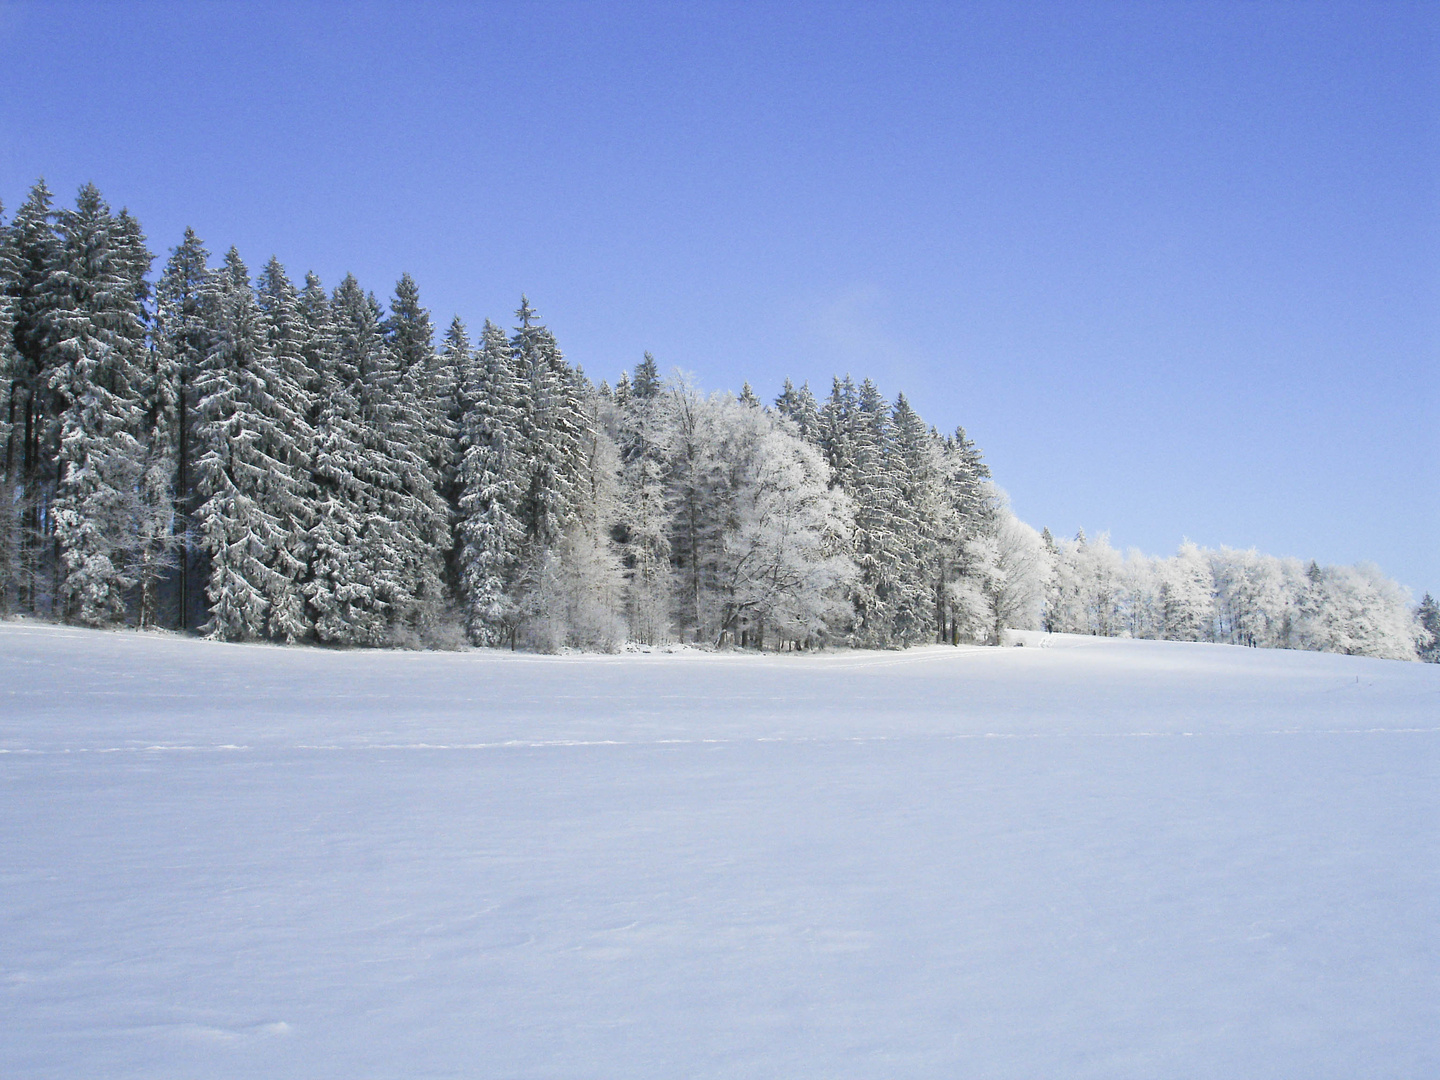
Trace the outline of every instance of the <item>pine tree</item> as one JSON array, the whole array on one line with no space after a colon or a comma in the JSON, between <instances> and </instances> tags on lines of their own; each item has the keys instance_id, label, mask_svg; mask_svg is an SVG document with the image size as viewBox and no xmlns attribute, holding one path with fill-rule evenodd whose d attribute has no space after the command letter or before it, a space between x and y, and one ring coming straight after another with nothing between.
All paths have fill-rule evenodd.
<instances>
[{"instance_id":1,"label":"pine tree","mask_svg":"<svg viewBox=\"0 0 1440 1080\"><path fill-rule=\"evenodd\" d=\"M197 420L195 381L211 347L213 335L209 306L212 296L207 250L192 229L187 228L181 244L174 249L156 287L155 355L151 393L151 439L166 439L166 451L173 463L174 535L178 568L176 587L176 626L188 630L195 616L199 591L194 586L198 569L195 564L196 539L192 531L192 518L197 502L194 468L197 453L194 432Z\"/></svg>"},{"instance_id":2,"label":"pine tree","mask_svg":"<svg viewBox=\"0 0 1440 1080\"><path fill-rule=\"evenodd\" d=\"M803 383L799 390L795 389L788 377L784 382L782 391L775 403L777 410L794 422L801 438L812 445L820 445L820 422L819 407L807 383Z\"/></svg>"},{"instance_id":3,"label":"pine tree","mask_svg":"<svg viewBox=\"0 0 1440 1080\"><path fill-rule=\"evenodd\" d=\"M615 399L618 411L617 432L621 463L621 535L628 576L626 605L631 634L640 642L655 645L670 638L670 610L673 603L670 558L671 511L666 494L670 430L669 399L646 380L646 394L632 394L628 380L623 374ZM654 370L654 360L647 352L644 367Z\"/></svg>"},{"instance_id":4,"label":"pine tree","mask_svg":"<svg viewBox=\"0 0 1440 1080\"><path fill-rule=\"evenodd\" d=\"M945 511L936 441L901 393L892 408L890 420L890 448L887 456L897 495L894 531L898 539L897 593L893 602L894 640L907 645L932 638L936 629L935 597L939 573L937 526Z\"/></svg>"},{"instance_id":5,"label":"pine tree","mask_svg":"<svg viewBox=\"0 0 1440 1080\"><path fill-rule=\"evenodd\" d=\"M516 614L512 588L520 559L524 530L517 514L523 491L520 422L520 385L513 369L511 346L502 330L486 320L480 354L462 390L463 414L461 426L457 533L461 543L461 598L469 639L477 645L495 645L514 640ZM454 348L467 348L462 338L455 339Z\"/></svg>"},{"instance_id":6,"label":"pine tree","mask_svg":"<svg viewBox=\"0 0 1440 1080\"><path fill-rule=\"evenodd\" d=\"M520 322L511 340L513 367L521 387L519 428L521 451L527 475L518 513L530 551L526 557L538 559L539 552L555 547L574 520L576 491L583 460L582 440L586 424L579 386L548 329L535 321L536 313L524 296L516 315Z\"/></svg>"},{"instance_id":7,"label":"pine tree","mask_svg":"<svg viewBox=\"0 0 1440 1080\"><path fill-rule=\"evenodd\" d=\"M312 474L315 487L312 525L309 537L310 564L304 589L317 638L335 644L380 644L387 638L384 602L377 594L376 574L368 554L367 528L379 515L379 499L371 483L365 445L365 422L356 389L360 378L353 350L343 350L332 304L314 274L308 274L300 305L307 327L305 359L317 378Z\"/></svg>"},{"instance_id":8,"label":"pine tree","mask_svg":"<svg viewBox=\"0 0 1440 1080\"><path fill-rule=\"evenodd\" d=\"M1440 607L1427 591L1417 609L1415 618L1419 628L1417 654L1422 661L1430 663L1440 663Z\"/></svg>"},{"instance_id":9,"label":"pine tree","mask_svg":"<svg viewBox=\"0 0 1440 1080\"><path fill-rule=\"evenodd\" d=\"M91 626L116 621L125 616L127 591L131 587L137 491L144 452L137 436L142 411L136 388L140 383L147 317L136 272L142 260L135 249L137 240L115 220L96 187L87 184L79 193L75 209L59 215L61 243L56 272L49 281L55 297L55 333L50 384L60 397L60 477L56 495L56 532L61 568L61 591L66 615Z\"/></svg>"},{"instance_id":10,"label":"pine tree","mask_svg":"<svg viewBox=\"0 0 1440 1080\"><path fill-rule=\"evenodd\" d=\"M0 463L0 508L5 508L16 492L18 478L15 474L12 437L15 423L19 374L18 355L14 348L11 290L15 284L16 268L11 254L9 230L4 223L3 204L0 204L0 447L4 450ZM15 607L18 582L19 522L6 510L0 510L0 614L9 613Z\"/></svg>"},{"instance_id":11,"label":"pine tree","mask_svg":"<svg viewBox=\"0 0 1440 1080\"><path fill-rule=\"evenodd\" d=\"M307 630L297 581L299 560L293 531L303 528L306 487L305 396L294 380L303 373L293 292L274 260L267 273L266 311L251 286L248 272L233 247L213 285L214 338L196 383L198 406L197 442L203 449L196 465L198 487L205 500L195 515L211 570L207 593L211 610L207 634L231 640L255 639L270 633L293 642ZM276 341L292 354L277 357Z\"/></svg>"},{"instance_id":12,"label":"pine tree","mask_svg":"<svg viewBox=\"0 0 1440 1080\"><path fill-rule=\"evenodd\" d=\"M440 356L440 364L445 373L441 381L448 396L446 401L447 447L443 454L449 466L442 476L437 492L447 508L451 543L445 555L445 578L448 591L453 596L460 597L461 551L464 543L458 532L460 517L459 502L462 492L460 474L463 455L463 429L466 387L474 384L477 359L463 322L457 314L448 328Z\"/></svg>"},{"instance_id":13,"label":"pine tree","mask_svg":"<svg viewBox=\"0 0 1440 1080\"><path fill-rule=\"evenodd\" d=\"M414 281L407 274L399 281L390 318L382 322L383 348L375 382L390 387L388 401L377 403L378 462L390 472L381 486L387 516L391 524L399 573L391 600L396 632L405 639L427 639L435 632L446 603L444 556L450 545L449 509L440 493L451 469L449 420L444 397L448 390L439 386L440 366L434 347L429 312L421 306Z\"/></svg>"},{"instance_id":14,"label":"pine tree","mask_svg":"<svg viewBox=\"0 0 1440 1080\"><path fill-rule=\"evenodd\" d=\"M653 399L662 392L662 381L659 375L657 364L652 354L647 351L643 354L643 360L637 367L630 389L634 397L641 400Z\"/></svg>"},{"instance_id":15,"label":"pine tree","mask_svg":"<svg viewBox=\"0 0 1440 1080\"><path fill-rule=\"evenodd\" d=\"M262 315L239 253L232 247L221 270L212 278L214 338L196 378L197 409L196 442L200 451L195 466L198 492L203 500L194 515L200 544L209 557L209 580L206 591L211 616L203 629L207 636L229 640L249 640L264 636L271 595L282 590L281 578L271 567L274 551L282 545L281 528L261 492L273 475L285 483L289 466L268 456L265 445L275 441L273 406L265 379L270 352Z\"/></svg>"},{"instance_id":16,"label":"pine tree","mask_svg":"<svg viewBox=\"0 0 1440 1080\"><path fill-rule=\"evenodd\" d=\"M275 517L280 542L272 549L270 565L279 578L272 578L266 631L270 637L289 642L301 640L313 630L306 608L304 586L310 556L309 537L315 521L314 486L311 479L315 434L311 421L315 406L313 387L317 378L306 357L307 329L298 294L278 260L272 256L261 275L255 293L265 333L267 366L264 375L275 419L262 450L284 467L270 491L269 506Z\"/></svg>"},{"instance_id":17,"label":"pine tree","mask_svg":"<svg viewBox=\"0 0 1440 1080\"><path fill-rule=\"evenodd\" d=\"M11 418L5 452L6 472L10 485L7 509L16 604L34 613L55 612L54 508L59 442L59 401L50 384L57 306L65 302L64 290L52 287L52 278L59 270L59 239L56 233L52 197L43 180L37 182L15 215L7 235L8 267L5 290L9 308L11 353L7 413Z\"/></svg>"}]
</instances>

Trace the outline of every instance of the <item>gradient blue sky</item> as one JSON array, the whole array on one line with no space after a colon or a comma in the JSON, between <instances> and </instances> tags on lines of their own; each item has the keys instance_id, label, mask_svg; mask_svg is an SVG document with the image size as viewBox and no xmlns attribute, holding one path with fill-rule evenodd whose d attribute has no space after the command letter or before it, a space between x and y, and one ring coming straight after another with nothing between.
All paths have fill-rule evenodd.
<instances>
[{"instance_id":1,"label":"gradient blue sky","mask_svg":"<svg viewBox=\"0 0 1440 1080\"><path fill-rule=\"evenodd\" d=\"M0 3L0 197L10 213L41 174L67 203L87 179L138 216L161 259L190 224L218 255L234 243L255 270L274 252L297 279L312 268L331 286L348 270L382 297L409 270L437 320L505 321L525 290L574 362L610 381L648 350L713 389L751 383L768 400L786 375L825 394L833 372L870 376L942 429L966 425L1024 519L1061 533L1110 531L1115 545L1168 554L1184 538L1342 563L1368 559L1418 592L1440 588L1440 4L918 4L68 5Z\"/></svg>"}]
</instances>

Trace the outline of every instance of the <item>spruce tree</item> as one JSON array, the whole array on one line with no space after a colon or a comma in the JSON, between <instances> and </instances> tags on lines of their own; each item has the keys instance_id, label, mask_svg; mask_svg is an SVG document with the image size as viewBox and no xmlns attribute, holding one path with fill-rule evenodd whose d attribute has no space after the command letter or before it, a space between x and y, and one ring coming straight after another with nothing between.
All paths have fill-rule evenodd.
<instances>
[{"instance_id":1,"label":"spruce tree","mask_svg":"<svg viewBox=\"0 0 1440 1080\"><path fill-rule=\"evenodd\" d=\"M4 224L3 204L0 204L0 455L0 508L5 508L15 494L17 486L14 465L12 435L15 423L19 372L13 337L14 324L10 294L15 278L15 268L11 253L8 228ZM0 614L8 613L15 607L18 581L19 522L6 508L0 511Z\"/></svg>"},{"instance_id":2,"label":"spruce tree","mask_svg":"<svg viewBox=\"0 0 1440 1080\"><path fill-rule=\"evenodd\" d=\"M316 375L317 385L312 474L315 487L314 520L309 537L310 563L304 589L317 638L335 644L381 644L387 636L383 601L377 594L377 577L367 551L367 527L379 518L379 499L371 481L365 446L365 422L357 395L358 376L352 350L343 350L332 304L314 274L308 274L300 305L307 327L306 362Z\"/></svg>"},{"instance_id":3,"label":"spruce tree","mask_svg":"<svg viewBox=\"0 0 1440 1080\"><path fill-rule=\"evenodd\" d=\"M137 436L142 407L136 389L141 380L147 316L136 274L142 260L135 250L135 238L118 225L96 187L87 184L79 193L75 209L60 214L57 270L48 283L54 299L55 336L49 350L54 358L50 383L60 398L60 475L56 496L56 538L59 550L63 609L67 616L92 626L117 621L125 616L127 591L134 582L132 562L137 493L144 451Z\"/></svg>"},{"instance_id":4,"label":"spruce tree","mask_svg":"<svg viewBox=\"0 0 1440 1080\"><path fill-rule=\"evenodd\" d=\"M197 374L196 483L202 501L194 516L200 544L208 556L209 576L206 592L211 616L203 629L209 637L244 641L264 636L270 594L279 591L271 555L281 542L281 527L260 493L273 469L287 470L287 466L268 457L263 445L272 440L269 393L264 380L269 350L263 319L243 263L233 247L212 280L213 340Z\"/></svg>"},{"instance_id":5,"label":"spruce tree","mask_svg":"<svg viewBox=\"0 0 1440 1080\"><path fill-rule=\"evenodd\" d=\"M819 407L807 383L802 384L799 390L795 389L788 377L784 382L782 391L775 403L777 410L794 423L801 438L812 445L820 445L820 424Z\"/></svg>"},{"instance_id":6,"label":"spruce tree","mask_svg":"<svg viewBox=\"0 0 1440 1080\"><path fill-rule=\"evenodd\" d=\"M391 374L386 379L393 385L382 453L400 466L397 488L388 504L402 553L402 578L394 612L406 631L427 636L433 632L447 603L444 558L450 547L450 509L443 495L454 469L448 399L453 390L443 384L445 370L435 352L429 312L421 305L416 285L407 273L398 283L389 318L382 323Z\"/></svg>"},{"instance_id":7,"label":"spruce tree","mask_svg":"<svg viewBox=\"0 0 1440 1080\"><path fill-rule=\"evenodd\" d=\"M469 376L462 389L463 416L461 421L457 534L461 547L459 562L462 607L468 636L477 645L497 645L514 640L516 610L512 591L522 552L524 528L517 514L524 491L520 425L521 386L513 368L512 348L503 330L486 320L478 362L469 365ZM451 338L454 349L467 347L462 336Z\"/></svg>"},{"instance_id":8,"label":"spruce tree","mask_svg":"<svg viewBox=\"0 0 1440 1080\"><path fill-rule=\"evenodd\" d=\"M641 363L636 368L634 379L630 383L630 391L637 399L646 400L652 399L661 393L662 383L654 356L646 350Z\"/></svg>"},{"instance_id":9,"label":"spruce tree","mask_svg":"<svg viewBox=\"0 0 1440 1080\"><path fill-rule=\"evenodd\" d=\"M156 287L155 351L152 398L152 438L166 438L174 470L173 482L175 557L178 561L176 587L176 626L188 630L196 616L200 591L195 586L197 570L195 563L196 541L191 528L197 493L194 468L197 451L194 433L197 420L195 382L212 344L213 332L209 305L212 298L208 253L192 229L187 228L181 243L173 250Z\"/></svg>"},{"instance_id":10,"label":"spruce tree","mask_svg":"<svg viewBox=\"0 0 1440 1080\"><path fill-rule=\"evenodd\" d=\"M50 385L57 306L64 303L64 291L51 287L51 278L60 270L59 245L51 194L42 179L36 183L14 217L7 236L9 270L5 290L9 304L11 359L7 413L13 417L5 450L7 475L11 485L5 511L11 531L16 603L32 613L57 613L54 581L53 506L57 475L59 405L57 395Z\"/></svg>"},{"instance_id":11,"label":"spruce tree","mask_svg":"<svg viewBox=\"0 0 1440 1080\"><path fill-rule=\"evenodd\" d=\"M1416 618L1420 633L1417 648L1417 654L1422 661L1430 663L1440 663L1440 606L1427 591L1417 609Z\"/></svg>"},{"instance_id":12,"label":"spruce tree","mask_svg":"<svg viewBox=\"0 0 1440 1080\"><path fill-rule=\"evenodd\" d=\"M273 580L266 628L270 637L288 642L303 639L313 630L306 608L304 588L310 555L309 536L315 520L314 487L311 477L315 433L312 424L316 375L306 358L307 328L297 293L278 260L272 256L260 276L256 292L267 344L265 379L277 421L263 450L284 467L283 481L274 488L270 507L276 518L280 541L271 553L271 567L280 577Z\"/></svg>"},{"instance_id":13,"label":"spruce tree","mask_svg":"<svg viewBox=\"0 0 1440 1080\"><path fill-rule=\"evenodd\" d=\"M621 461L622 536L628 576L627 609L631 634L639 641L653 645L669 639L671 594L670 538L673 522L666 489L670 448L670 401L645 377L645 394L632 393L628 379L623 374L615 400L619 409L618 438ZM642 367L653 373L654 359L647 353Z\"/></svg>"},{"instance_id":14,"label":"spruce tree","mask_svg":"<svg viewBox=\"0 0 1440 1080\"><path fill-rule=\"evenodd\" d=\"M893 632L896 642L907 645L930 639L936 628L936 592L938 572L936 524L944 507L937 448L930 432L901 393L891 409L888 462L897 497L894 530L898 540L896 551L898 558L897 593L893 600Z\"/></svg>"}]
</instances>

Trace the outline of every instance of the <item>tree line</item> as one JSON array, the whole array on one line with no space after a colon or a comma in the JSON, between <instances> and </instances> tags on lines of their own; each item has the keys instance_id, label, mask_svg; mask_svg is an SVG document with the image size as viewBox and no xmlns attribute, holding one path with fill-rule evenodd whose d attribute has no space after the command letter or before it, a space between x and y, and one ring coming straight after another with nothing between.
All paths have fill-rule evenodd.
<instances>
[{"instance_id":1,"label":"tree line","mask_svg":"<svg viewBox=\"0 0 1440 1080\"><path fill-rule=\"evenodd\" d=\"M1249 629L1274 620L1262 599L1235 600L1210 577L1217 598L1203 631L1135 612L1176 608L1174 587L1112 611L1096 600L1094 544L1057 542L1015 518L963 428L944 436L925 424L902 394L889 402L872 382L837 377L824 401L788 382L769 407L750 391L704 395L680 375L664 377L649 354L613 387L590 383L523 297L508 331L487 320L474 339L457 316L439 340L408 274L384 306L350 275L330 291L311 273L297 285L273 257L254 277L233 247L218 264L190 230L157 273L138 221L87 184L71 208L59 208L41 181L0 232L0 430L5 498L0 526L0 606L87 625L164 626L224 639L341 644L605 649L679 641L766 648L998 641L1006 626L1178 636L1329 649L1350 642L1316 635L1300 609L1320 594L1313 579L1286 635Z\"/></svg>"}]
</instances>

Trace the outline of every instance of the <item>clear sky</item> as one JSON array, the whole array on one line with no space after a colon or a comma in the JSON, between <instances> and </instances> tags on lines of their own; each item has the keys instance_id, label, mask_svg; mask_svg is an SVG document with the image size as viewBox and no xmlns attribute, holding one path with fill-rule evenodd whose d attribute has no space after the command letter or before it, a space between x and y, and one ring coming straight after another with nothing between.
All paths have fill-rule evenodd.
<instances>
[{"instance_id":1,"label":"clear sky","mask_svg":"<svg viewBox=\"0 0 1440 1080\"><path fill-rule=\"evenodd\" d=\"M67 204L87 179L138 216L161 260L192 225L217 256L234 243L255 271L273 252L297 279L312 268L331 286L348 270L383 297L408 270L441 327L457 312L476 330L486 316L508 325L523 290L588 374L612 380L648 350L711 389L750 383L768 400L786 375L824 395L834 372L871 377L940 428L967 427L1024 519L1062 534L1108 530L1115 545L1168 554L1182 538L1336 562L1371 561L1418 592L1440 587L1440 3L624 4L20 4L0 3L0 198L10 213L41 174Z\"/></svg>"}]
</instances>

